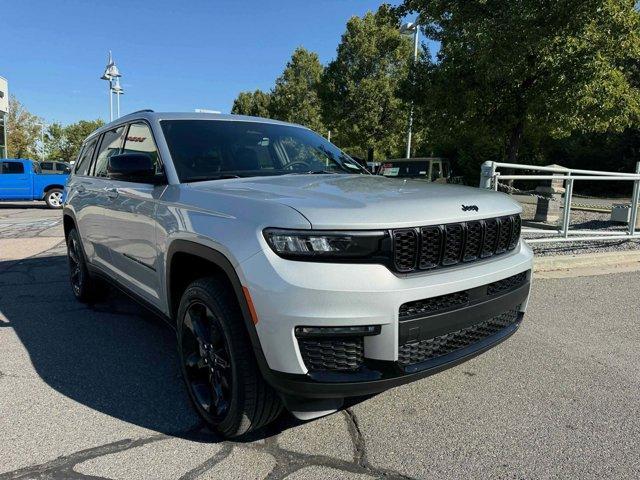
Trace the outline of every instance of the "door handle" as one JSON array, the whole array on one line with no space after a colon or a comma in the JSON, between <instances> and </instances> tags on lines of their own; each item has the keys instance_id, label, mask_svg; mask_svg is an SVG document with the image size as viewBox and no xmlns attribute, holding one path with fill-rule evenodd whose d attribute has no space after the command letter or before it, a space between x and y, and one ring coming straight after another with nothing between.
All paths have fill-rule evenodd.
<instances>
[{"instance_id":1,"label":"door handle","mask_svg":"<svg viewBox=\"0 0 640 480\"><path fill-rule=\"evenodd\" d=\"M109 187L105 187L104 190L108 198L114 199L118 196L118 192L117 188Z\"/></svg>"}]
</instances>

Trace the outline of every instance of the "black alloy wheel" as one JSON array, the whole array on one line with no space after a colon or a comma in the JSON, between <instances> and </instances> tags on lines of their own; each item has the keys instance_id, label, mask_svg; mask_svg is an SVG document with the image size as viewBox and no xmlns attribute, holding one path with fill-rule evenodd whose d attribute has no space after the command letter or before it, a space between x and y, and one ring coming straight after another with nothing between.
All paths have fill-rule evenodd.
<instances>
[{"instance_id":1,"label":"black alloy wheel","mask_svg":"<svg viewBox=\"0 0 640 480\"><path fill-rule=\"evenodd\" d=\"M85 276L80 249L76 235L70 237L68 243L68 259L70 278L70 282L75 296L79 297L83 289L84 279Z\"/></svg>"},{"instance_id":2,"label":"black alloy wheel","mask_svg":"<svg viewBox=\"0 0 640 480\"><path fill-rule=\"evenodd\" d=\"M193 280L183 292L177 314L177 341L182 373L190 397L197 411L207 424L225 437L239 437L264 426L276 419L282 410L282 404L277 394L265 381L261 375L237 297L229 284L220 278L207 277Z\"/></svg>"},{"instance_id":3,"label":"black alloy wheel","mask_svg":"<svg viewBox=\"0 0 640 480\"><path fill-rule=\"evenodd\" d=\"M67 235L67 255L69 270L69 278L73 293L77 300L82 302L89 303L99 299L105 292L104 286L99 283L98 280L89 273L80 238L76 229L72 228Z\"/></svg>"},{"instance_id":4,"label":"black alloy wheel","mask_svg":"<svg viewBox=\"0 0 640 480\"><path fill-rule=\"evenodd\" d=\"M224 420L229 411L233 389L231 365L229 350L221 326L212 312L205 304L199 301L193 301L186 309L182 323L180 345L186 382L200 413L211 423L218 424Z\"/></svg>"}]
</instances>

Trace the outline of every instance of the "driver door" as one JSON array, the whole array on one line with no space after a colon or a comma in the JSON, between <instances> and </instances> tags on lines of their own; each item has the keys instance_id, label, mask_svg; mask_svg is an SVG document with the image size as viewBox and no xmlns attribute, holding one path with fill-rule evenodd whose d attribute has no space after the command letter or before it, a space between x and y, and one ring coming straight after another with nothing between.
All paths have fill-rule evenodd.
<instances>
[{"instance_id":1,"label":"driver door","mask_svg":"<svg viewBox=\"0 0 640 480\"><path fill-rule=\"evenodd\" d=\"M156 216L158 201L167 186L163 181L160 186L126 179L109 179L109 186L113 193L113 197L109 210L108 224L110 232L107 245L110 256L112 273L121 284L130 289L149 302L159 308L160 276L158 272L158 251L156 241ZM156 167L156 174L160 176L164 175L156 146L151 129L146 122L136 122L129 126L124 142L122 153L142 153L151 157Z\"/></svg>"}]
</instances>

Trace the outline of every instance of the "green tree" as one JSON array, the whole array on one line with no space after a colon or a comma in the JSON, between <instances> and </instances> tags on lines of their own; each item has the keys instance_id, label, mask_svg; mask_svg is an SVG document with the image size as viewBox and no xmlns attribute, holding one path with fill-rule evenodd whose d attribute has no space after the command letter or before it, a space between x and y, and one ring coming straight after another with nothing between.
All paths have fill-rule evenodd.
<instances>
[{"instance_id":1,"label":"green tree","mask_svg":"<svg viewBox=\"0 0 640 480\"><path fill-rule=\"evenodd\" d=\"M412 47L411 40L399 32L399 18L389 6L384 4L375 13L369 12L362 17L352 17L348 22L337 51L337 56L326 68L321 92L328 126L331 130L336 142L354 154L365 156L368 148L373 148L374 152L385 155L395 155L401 152L408 115L408 104L400 98L399 91L408 76L412 57Z\"/></svg>"},{"instance_id":2,"label":"green tree","mask_svg":"<svg viewBox=\"0 0 640 480\"><path fill-rule=\"evenodd\" d=\"M39 158L38 143L40 138L42 119L39 117L29 112L23 104L17 100L15 96L10 95L9 100L9 111L6 119L7 137L7 156L11 158Z\"/></svg>"},{"instance_id":3,"label":"green tree","mask_svg":"<svg viewBox=\"0 0 640 480\"><path fill-rule=\"evenodd\" d=\"M529 139L560 138L575 132L618 132L638 123L640 116L640 93L637 76L640 53L640 17L633 0L405 0L399 13L417 12L426 35L441 44L436 63L431 63L427 57L420 64L413 94L419 111L417 116L430 126L434 134L451 141L471 135L498 146L507 161L515 162L526 135Z\"/></svg>"},{"instance_id":4,"label":"green tree","mask_svg":"<svg viewBox=\"0 0 640 480\"><path fill-rule=\"evenodd\" d=\"M65 157L62 153L66 147L66 142L63 125L57 122L49 125L44 135L45 157L50 160L64 159Z\"/></svg>"},{"instance_id":5,"label":"green tree","mask_svg":"<svg viewBox=\"0 0 640 480\"><path fill-rule=\"evenodd\" d=\"M270 113L271 95L258 89L253 92L241 92L234 101L231 112L235 114L255 116L266 118L270 118Z\"/></svg>"},{"instance_id":6,"label":"green tree","mask_svg":"<svg viewBox=\"0 0 640 480\"><path fill-rule=\"evenodd\" d=\"M82 120L72 124L65 126L58 123L54 123L49 126L45 135L45 151L48 159L53 159L66 161L70 161L76 159L83 141L92 132L104 125L102 120L99 119L90 121Z\"/></svg>"},{"instance_id":7,"label":"green tree","mask_svg":"<svg viewBox=\"0 0 640 480\"><path fill-rule=\"evenodd\" d=\"M64 133L66 141L66 147L62 154L62 158L68 161L74 160L77 158L81 146L86 137L96 130L104 125L104 121L100 119L94 120L82 120L64 127Z\"/></svg>"},{"instance_id":8,"label":"green tree","mask_svg":"<svg viewBox=\"0 0 640 480\"><path fill-rule=\"evenodd\" d=\"M273 118L304 125L317 132L325 134L326 130L322 118L322 107L318 92L323 72L323 68L316 53L311 52L299 46L294 52L283 73L277 80L271 95L270 110Z\"/></svg>"}]
</instances>

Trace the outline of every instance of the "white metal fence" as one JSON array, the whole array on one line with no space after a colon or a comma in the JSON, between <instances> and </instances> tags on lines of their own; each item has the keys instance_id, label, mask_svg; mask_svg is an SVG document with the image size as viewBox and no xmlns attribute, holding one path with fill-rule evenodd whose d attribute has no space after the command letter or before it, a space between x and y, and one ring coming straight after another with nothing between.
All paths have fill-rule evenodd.
<instances>
[{"instance_id":1,"label":"white metal fence","mask_svg":"<svg viewBox=\"0 0 640 480\"><path fill-rule=\"evenodd\" d=\"M561 180L565 188L562 217L557 229L547 229L531 227L523 227L522 234L535 234L534 238L527 238L527 243L560 242L568 242L601 240L640 239L640 234L636 233L636 225L640 191L640 161L636 166L636 173L626 173L571 169L560 167L551 167L524 165L496 162L484 162L481 168L480 188L499 190L501 180L531 180L544 181ZM616 230L570 229L571 205L573 194L573 187L575 181L612 181L633 182L633 189L629 222L626 230ZM536 174L502 174L498 171L503 168L541 172ZM511 190L517 192L517 188Z\"/></svg>"}]
</instances>

